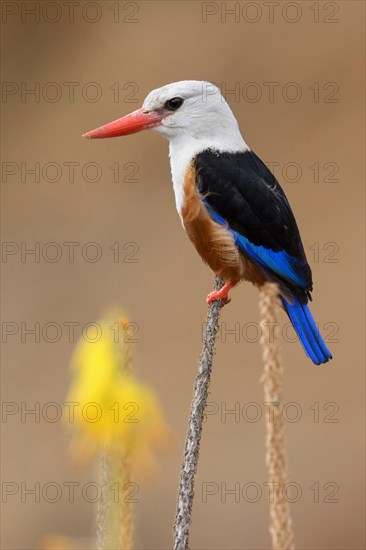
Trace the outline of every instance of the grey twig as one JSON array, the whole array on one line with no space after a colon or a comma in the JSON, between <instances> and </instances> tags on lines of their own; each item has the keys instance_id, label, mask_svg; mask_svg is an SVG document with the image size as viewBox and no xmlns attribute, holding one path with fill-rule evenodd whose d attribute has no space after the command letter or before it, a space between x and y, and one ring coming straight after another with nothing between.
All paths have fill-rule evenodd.
<instances>
[{"instance_id":1,"label":"grey twig","mask_svg":"<svg viewBox=\"0 0 366 550\"><path fill-rule=\"evenodd\" d=\"M209 306L202 352L200 356L189 420L188 430L181 469L179 491L174 529L174 550L188 550L190 521L194 494L194 483L197 470L201 437L211 375L213 357L215 349L215 343L218 330L218 321L223 301L215 301ZM223 285L223 281L216 276L215 287L218 291Z\"/></svg>"}]
</instances>

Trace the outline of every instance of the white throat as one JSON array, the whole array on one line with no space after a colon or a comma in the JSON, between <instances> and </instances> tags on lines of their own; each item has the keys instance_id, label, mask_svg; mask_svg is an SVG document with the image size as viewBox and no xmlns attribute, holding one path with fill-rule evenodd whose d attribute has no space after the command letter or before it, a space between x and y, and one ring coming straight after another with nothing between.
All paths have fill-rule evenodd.
<instances>
[{"instance_id":1,"label":"white throat","mask_svg":"<svg viewBox=\"0 0 366 550\"><path fill-rule=\"evenodd\" d=\"M244 152L249 149L241 135L237 122L229 106L223 97L218 87L208 82L200 81L180 81L152 91L145 100L143 107L148 111L167 109L171 111L154 130L168 139L170 143L170 162L177 209L180 216L184 198L184 179L188 167L196 155L209 149L222 153L233 153ZM169 100L173 99L181 100L180 106L173 110L169 108Z\"/></svg>"},{"instance_id":2,"label":"white throat","mask_svg":"<svg viewBox=\"0 0 366 550\"><path fill-rule=\"evenodd\" d=\"M228 134L225 133L221 136L209 137L201 139L195 139L190 136L177 136L170 139L169 152L171 171L177 211L180 217L184 199L184 180L187 169L196 155L208 149L214 150L220 153L233 153L244 152L249 149L241 135L237 127L232 129L232 133Z\"/></svg>"}]
</instances>

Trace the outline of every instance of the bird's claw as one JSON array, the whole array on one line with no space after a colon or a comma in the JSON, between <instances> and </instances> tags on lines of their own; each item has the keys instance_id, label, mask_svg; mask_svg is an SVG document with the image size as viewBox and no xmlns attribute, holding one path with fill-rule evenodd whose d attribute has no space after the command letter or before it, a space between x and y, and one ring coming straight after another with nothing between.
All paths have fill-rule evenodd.
<instances>
[{"instance_id":1,"label":"bird's claw","mask_svg":"<svg viewBox=\"0 0 366 550\"><path fill-rule=\"evenodd\" d=\"M206 304L211 304L213 301L220 300L226 305L227 304L231 301L231 299L228 295L228 292L222 292L222 289L218 291L213 291L209 293L206 299Z\"/></svg>"}]
</instances>

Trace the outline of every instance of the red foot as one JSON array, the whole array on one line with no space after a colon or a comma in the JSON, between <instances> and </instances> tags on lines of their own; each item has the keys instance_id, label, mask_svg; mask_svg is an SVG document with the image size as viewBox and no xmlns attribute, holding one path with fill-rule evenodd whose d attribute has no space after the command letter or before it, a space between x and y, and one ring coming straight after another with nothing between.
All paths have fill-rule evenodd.
<instances>
[{"instance_id":1,"label":"red foot","mask_svg":"<svg viewBox=\"0 0 366 550\"><path fill-rule=\"evenodd\" d=\"M230 290L236 284L233 282L229 282L224 285L220 290L216 291L216 290L209 293L206 299L206 303L210 304L214 301L219 300L221 300L226 304L230 302L230 298L229 298L228 294Z\"/></svg>"}]
</instances>

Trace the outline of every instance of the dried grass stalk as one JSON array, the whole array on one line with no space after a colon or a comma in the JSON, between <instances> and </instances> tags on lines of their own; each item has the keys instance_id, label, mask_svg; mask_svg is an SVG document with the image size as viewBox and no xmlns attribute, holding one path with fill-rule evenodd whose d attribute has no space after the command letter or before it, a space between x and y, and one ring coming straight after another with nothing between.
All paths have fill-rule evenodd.
<instances>
[{"instance_id":1,"label":"dried grass stalk","mask_svg":"<svg viewBox=\"0 0 366 550\"><path fill-rule=\"evenodd\" d=\"M97 520L97 546L98 550L133 550L133 523L132 506L126 493L125 489L127 485L131 480L130 475L130 467L127 460L120 453L108 452L104 452L101 458L101 478L102 498L98 501Z\"/></svg>"},{"instance_id":2,"label":"dried grass stalk","mask_svg":"<svg viewBox=\"0 0 366 550\"><path fill-rule=\"evenodd\" d=\"M281 356L279 340L279 325L277 321L276 311L278 307L278 288L276 284L267 283L261 288L260 299L260 309L262 336L261 341L263 348L264 373L261 379L264 389L264 401L268 407L269 403L271 413L266 418L266 460L270 493L270 532L273 550L294 550L294 536L289 504L285 497L284 489L288 481L288 472L285 448L284 422L282 413L283 407L282 387L283 383L283 366L281 360Z\"/></svg>"}]
</instances>

